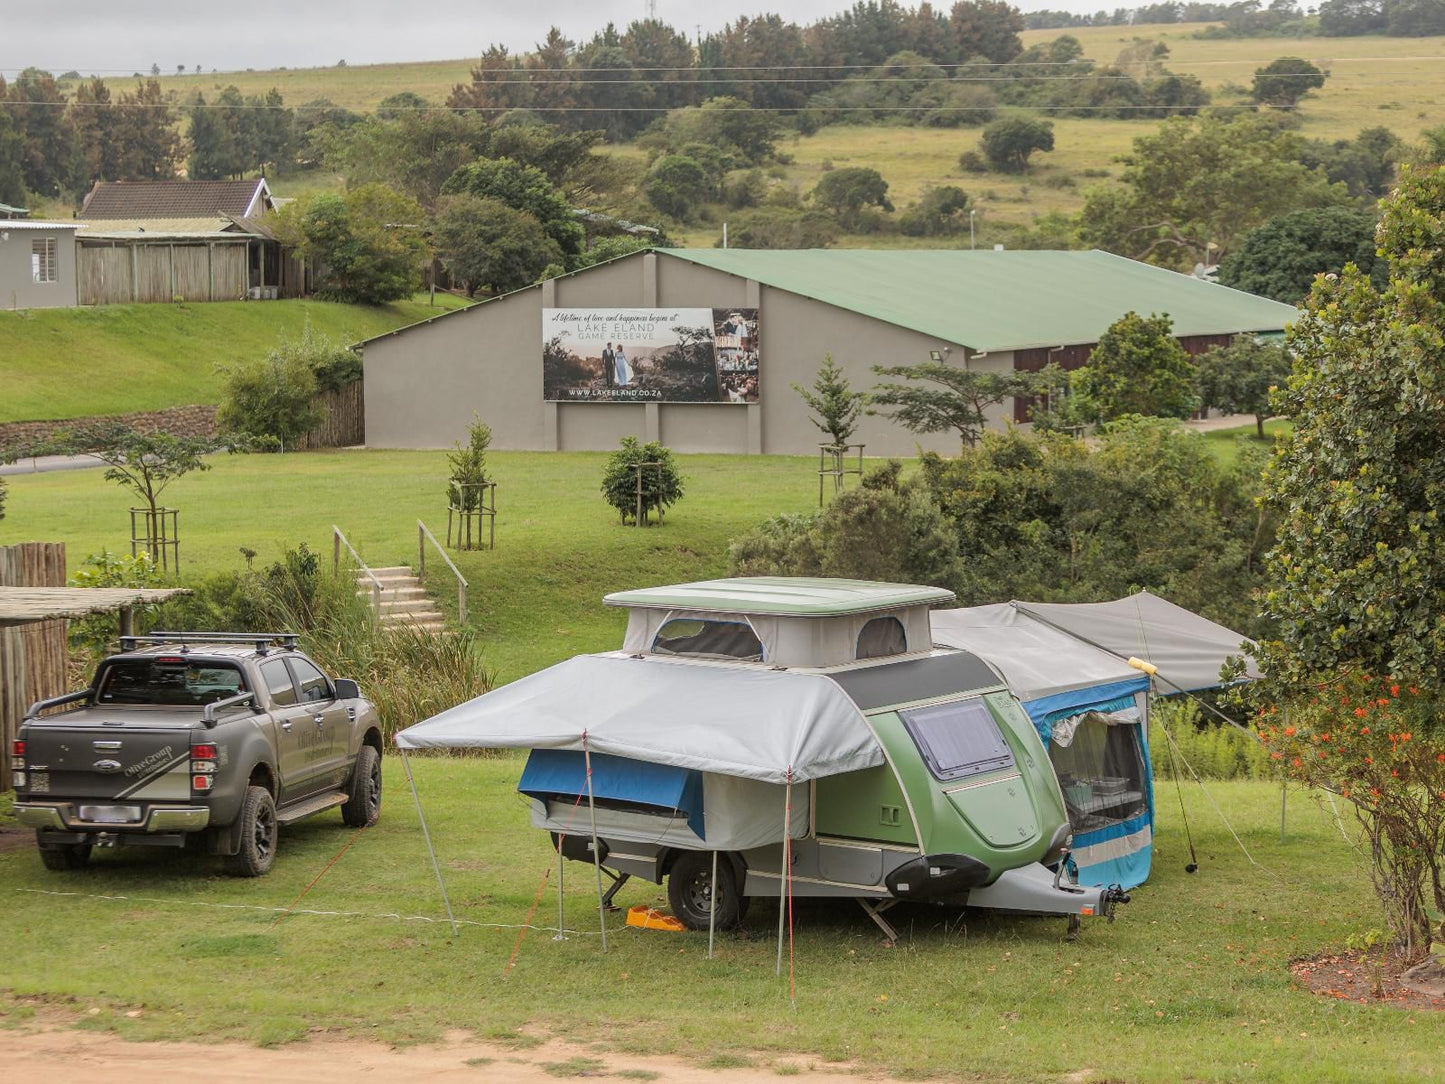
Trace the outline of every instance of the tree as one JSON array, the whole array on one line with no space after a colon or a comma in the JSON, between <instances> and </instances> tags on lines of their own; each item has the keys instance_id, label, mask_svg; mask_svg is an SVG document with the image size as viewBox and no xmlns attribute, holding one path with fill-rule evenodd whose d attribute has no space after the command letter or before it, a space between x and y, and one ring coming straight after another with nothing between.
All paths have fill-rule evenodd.
<instances>
[{"instance_id":1,"label":"tree","mask_svg":"<svg viewBox=\"0 0 1445 1084\"><path fill-rule=\"evenodd\" d=\"M61 430L40 445L26 450L26 455L91 455L107 466L103 478L129 491L144 503L147 551L155 558L157 551L156 543L164 530L161 521L161 494L177 479L193 472L210 470L210 466L203 457L225 446L225 441L213 438L180 437L162 432L144 432L119 422L96 422Z\"/></svg>"},{"instance_id":2,"label":"tree","mask_svg":"<svg viewBox=\"0 0 1445 1084\"><path fill-rule=\"evenodd\" d=\"M378 104L375 115L381 120L395 120L409 112L431 110L431 104L426 98L412 91L402 91L382 99Z\"/></svg>"},{"instance_id":3,"label":"tree","mask_svg":"<svg viewBox=\"0 0 1445 1084\"><path fill-rule=\"evenodd\" d=\"M825 353L824 362L820 367L811 391L795 383L793 388L817 416L810 419L818 429L829 436L835 448L845 446L856 430L858 421L865 410L868 398L866 393L851 390L849 380L835 363L831 353Z\"/></svg>"},{"instance_id":4,"label":"tree","mask_svg":"<svg viewBox=\"0 0 1445 1084\"><path fill-rule=\"evenodd\" d=\"M471 540L470 522L465 514L481 512L485 505L484 494L481 487L490 481L486 466L486 454L492 439L492 430L474 413L472 422L468 428L468 443L464 446L459 442L454 443L453 451L446 453L451 470L446 491L449 507L463 513L469 549Z\"/></svg>"},{"instance_id":5,"label":"tree","mask_svg":"<svg viewBox=\"0 0 1445 1084\"><path fill-rule=\"evenodd\" d=\"M31 67L20 72L8 92L9 104L6 108L22 136L20 163L25 187L30 191L48 198L59 195L68 175L71 158L72 132L64 105L65 96L50 73Z\"/></svg>"},{"instance_id":6,"label":"tree","mask_svg":"<svg viewBox=\"0 0 1445 1084\"><path fill-rule=\"evenodd\" d=\"M1445 320L1445 165L1415 171L1406 166L1395 194L1386 202L1378 242L1392 266L1389 287L1380 293L1363 274L1349 267L1336 279L1317 279L1304 316L1289 334L1296 363L1280 407L1293 424L1266 476L1266 500L1282 517L1278 543L1269 555L1262 609L1277 621L1278 634L1260 645L1259 659L1268 680L1261 693L1281 708L1265 729L1290 774L1350 801L1366 835L1376 892L1408 956L1423 957L1437 933L1429 910L1445 911L1445 866L1438 860L1445 837L1445 730L1440 723L1445 670L1445 534L1437 527L1445 498L1445 349L1438 330Z\"/></svg>"},{"instance_id":7,"label":"tree","mask_svg":"<svg viewBox=\"0 0 1445 1084\"><path fill-rule=\"evenodd\" d=\"M429 251L424 233L424 213L416 202L381 185L369 184L340 195L329 192L286 207L277 226L278 234L300 249L303 256L315 259L322 270L317 282L317 295L326 299L351 303L378 304L408 296L420 286L422 268Z\"/></svg>"},{"instance_id":8,"label":"tree","mask_svg":"<svg viewBox=\"0 0 1445 1084\"><path fill-rule=\"evenodd\" d=\"M1384 0L1324 0L1319 9L1319 26L1321 34L1327 36L1356 36L1386 30L1387 24Z\"/></svg>"},{"instance_id":9,"label":"tree","mask_svg":"<svg viewBox=\"0 0 1445 1084\"><path fill-rule=\"evenodd\" d=\"M1147 319L1131 311L1108 327L1082 368L1072 374L1070 410L1090 422L1108 422L1127 415L1188 418L1199 404L1194 390L1195 366L1172 333L1172 322L1167 314L1151 314Z\"/></svg>"},{"instance_id":10,"label":"tree","mask_svg":"<svg viewBox=\"0 0 1445 1084\"><path fill-rule=\"evenodd\" d=\"M1177 118L1163 122L1154 134L1137 137L1117 188L1090 190L1080 220L1080 239L1088 245L1162 265L1188 268L1197 263L1211 264L1228 255L1245 233L1277 215L1306 208L1351 204L1344 186L1331 185L1323 174L1300 163L1301 138L1258 116Z\"/></svg>"},{"instance_id":11,"label":"tree","mask_svg":"<svg viewBox=\"0 0 1445 1084\"><path fill-rule=\"evenodd\" d=\"M1258 439L1265 439L1264 423L1272 414L1271 398L1276 389L1283 386L1291 370L1289 354L1280 343L1262 341L1250 334L1240 334L1229 346L1212 348L1198 359L1197 372L1198 392L1201 408L1219 410L1227 414L1250 414L1255 415Z\"/></svg>"},{"instance_id":12,"label":"tree","mask_svg":"<svg viewBox=\"0 0 1445 1084\"><path fill-rule=\"evenodd\" d=\"M804 38L804 32L796 23L786 22L777 14L765 14L754 18L742 17L701 41L698 50L698 66L704 79L737 80L718 85L719 92L761 109L796 109L802 107L816 86L805 79L790 80L786 77L813 59Z\"/></svg>"},{"instance_id":13,"label":"tree","mask_svg":"<svg viewBox=\"0 0 1445 1084\"><path fill-rule=\"evenodd\" d=\"M1324 85L1327 74L1310 62L1300 57L1285 56L1276 59L1266 66L1255 71L1251 93L1255 102L1292 110L1312 89L1318 89Z\"/></svg>"},{"instance_id":14,"label":"tree","mask_svg":"<svg viewBox=\"0 0 1445 1084\"><path fill-rule=\"evenodd\" d=\"M4 77L0 74L0 201L14 205L21 205L25 199L24 158L24 137L10 111L4 104L8 96L8 90Z\"/></svg>"},{"instance_id":15,"label":"tree","mask_svg":"<svg viewBox=\"0 0 1445 1084\"><path fill-rule=\"evenodd\" d=\"M1052 122L1025 116L1007 116L991 123L983 129L980 146L989 163L996 169L1007 172L1023 172L1027 170L1029 157L1037 151L1049 152L1055 148Z\"/></svg>"},{"instance_id":16,"label":"tree","mask_svg":"<svg viewBox=\"0 0 1445 1084\"><path fill-rule=\"evenodd\" d=\"M893 205L887 198L888 184L875 169L863 167L847 167L826 172L812 191L811 196L814 202L834 213L845 228L853 228L859 224L864 206L875 206L886 212L893 212Z\"/></svg>"},{"instance_id":17,"label":"tree","mask_svg":"<svg viewBox=\"0 0 1445 1084\"><path fill-rule=\"evenodd\" d=\"M610 454L606 463L601 487L608 504L619 510L623 524L631 517L636 520L639 509L639 476L640 480L640 506L642 521L646 522L650 509L656 509L660 521L663 510L679 501L683 495L683 480L670 450L655 440L642 445L634 436L622 437L619 448Z\"/></svg>"},{"instance_id":18,"label":"tree","mask_svg":"<svg viewBox=\"0 0 1445 1084\"><path fill-rule=\"evenodd\" d=\"M1391 0L1385 5L1387 16L1387 32L1392 36L1419 37L1445 34L1445 6L1437 0Z\"/></svg>"},{"instance_id":19,"label":"tree","mask_svg":"<svg viewBox=\"0 0 1445 1084\"><path fill-rule=\"evenodd\" d=\"M886 414L917 434L956 430L965 446L975 445L986 426L988 409L1012 398L1033 398L1058 383L1060 377L1055 366L1036 373L1008 370L1002 372L978 370L945 362L930 362L913 365L873 368L876 375L924 382L924 384L879 384L869 396L872 406L895 408Z\"/></svg>"},{"instance_id":20,"label":"tree","mask_svg":"<svg viewBox=\"0 0 1445 1084\"><path fill-rule=\"evenodd\" d=\"M963 218L969 203L967 194L958 186L946 185L926 190L918 202L908 208L900 218L900 229L904 234L912 236L947 236L960 231L966 224Z\"/></svg>"},{"instance_id":21,"label":"tree","mask_svg":"<svg viewBox=\"0 0 1445 1084\"><path fill-rule=\"evenodd\" d=\"M584 233L564 196L540 169L505 158L489 158L483 157L458 170L442 188L443 194L469 194L486 199L494 199L535 218L565 255L576 255L583 247Z\"/></svg>"},{"instance_id":22,"label":"tree","mask_svg":"<svg viewBox=\"0 0 1445 1084\"><path fill-rule=\"evenodd\" d=\"M1290 304L1299 304L1308 294L1317 274L1339 274L1347 264L1353 264L1382 287L1388 278L1388 263L1376 257L1374 213L1345 206L1294 211L1271 219L1246 235L1238 247L1219 264L1220 283Z\"/></svg>"},{"instance_id":23,"label":"tree","mask_svg":"<svg viewBox=\"0 0 1445 1084\"><path fill-rule=\"evenodd\" d=\"M463 195L443 197L432 225L433 241L438 255L455 282L464 283L470 296L483 287L498 294L526 287L541 278L549 265L562 263L562 250L533 216L496 200Z\"/></svg>"},{"instance_id":24,"label":"tree","mask_svg":"<svg viewBox=\"0 0 1445 1084\"><path fill-rule=\"evenodd\" d=\"M705 169L692 158L678 154L668 154L661 157L654 163L643 185L643 190L649 202L660 211L684 221L690 219L699 205L712 194L715 187Z\"/></svg>"},{"instance_id":25,"label":"tree","mask_svg":"<svg viewBox=\"0 0 1445 1084\"><path fill-rule=\"evenodd\" d=\"M284 337L265 357L224 369L223 398L216 417L221 430L250 440L275 438L281 451L319 423L325 414L316 396L324 385L333 389L359 377L357 354L333 343L327 335L315 333L308 322L299 340Z\"/></svg>"},{"instance_id":26,"label":"tree","mask_svg":"<svg viewBox=\"0 0 1445 1084\"><path fill-rule=\"evenodd\" d=\"M978 54L997 65L1014 59L1024 50L1018 34L1023 28L1023 17L1017 8L1002 0L962 0L953 5L949 17L955 39L955 55L957 60L964 60Z\"/></svg>"},{"instance_id":27,"label":"tree","mask_svg":"<svg viewBox=\"0 0 1445 1084\"><path fill-rule=\"evenodd\" d=\"M780 206L762 206L738 215L728 222L728 243L734 247L749 249L797 249L826 248L838 239L838 225L832 217L820 211L802 211ZM719 246L723 243L720 236L716 242Z\"/></svg>"},{"instance_id":28,"label":"tree","mask_svg":"<svg viewBox=\"0 0 1445 1084\"><path fill-rule=\"evenodd\" d=\"M780 131L779 123L771 113L751 107L746 101L730 96L714 96L697 107L680 110L668 116L665 127L665 140L668 147L677 151L690 143L699 143L734 152L740 159L739 164L758 164L773 158Z\"/></svg>"},{"instance_id":29,"label":"tree","mask_svg":"<svg viewBox=\"0 0 1445 1084\"><path fill-rule=\"evenodd\" d=\"M198 92L188 112L190 149L187 172L189 178L195 180L219 180L230 176L235 158L235 137L221 112L208 106L203 96Z\"/></svg>"}]
</instances>

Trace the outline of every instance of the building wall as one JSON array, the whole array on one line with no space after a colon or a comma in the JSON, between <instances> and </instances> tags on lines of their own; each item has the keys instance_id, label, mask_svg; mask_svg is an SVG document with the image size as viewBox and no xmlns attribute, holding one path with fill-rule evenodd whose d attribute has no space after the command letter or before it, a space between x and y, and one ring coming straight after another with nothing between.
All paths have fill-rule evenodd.
<instances>
[{"instance_id":1,"label":"building wall","mask_svg":"<svg viewBox=\"0 0 1445 1084\"><path fill-rule=\"evenodd\" d=\"M77 303L75 250L75 231L71 229L6 229L5 222L0 222L0 233L8 234L8 239L0 241L0 307L11 309L54 307L74 307ZM52 237L56 242L57 273L55 282L39 284L33 282L31 258L32 242Z\"/></svg>"},{"instance_id":2,"label":"building wall","mask_svg":"<svg viewBox=\"0 0 1445 1084\"><path fill-rule=\"evenodd\" d=\"M364 348L367 444L374 447L444 448L463 438L474 412L493 429L493 446L500 449L602 450L614 448L624 435L661 440L676 451L787 454L815 454L824 436L809 422L809 411L791 385L811 386L825 353L831 352L858 391L876 384L872 365L926 362L930 350L950 344L841 309L662 254L640 254L508 295L477 307L368 342ZM543 307L759 307L760 401L757 405L701 404L545 403L542 398L541 315ZM951 452L959 446L952 433L918 437L884 417L864 417L853 440L865 443L867 455L913 456L919 448ZM1012 356L1001 353L973 364L1007 368ZM963 347L952 343L954 360L962 358Z\"/></svg>"},{"instance_id":3,"label":"building wall","mask_svg":"<svg viewBox=\"0 0 1445 1084\"><path fill-rule=\"evenodd\" d=\"M239 240L223 242L202 241L166 243L133 241L81 243L76 253L79 264L78 296L81 303L88 305L138 302L145 303L169 303L177 296L188 302L233 301L245 298L248 284L248 241Z\"/></svg>"}]
</instances>

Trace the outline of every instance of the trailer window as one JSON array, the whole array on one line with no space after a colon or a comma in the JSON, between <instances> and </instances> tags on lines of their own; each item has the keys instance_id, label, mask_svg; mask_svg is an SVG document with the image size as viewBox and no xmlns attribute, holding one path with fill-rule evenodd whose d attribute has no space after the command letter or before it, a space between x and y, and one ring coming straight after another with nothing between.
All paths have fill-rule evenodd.
<instances>
[{"instance_id":1,"label":"trailer window","mask_svg":"<svg viewBox=\"0 0 1445 1084\"><path fill-rule=\"evenodd\" d=\"M856 647L856 659L863 660L904 653L906 649L906 637L904 627L898 618L891 616L872 618L863 627L859 634Z\"/></svg>"},{"instance_id":2,"label":"trailer window","mask_svg":"<svg viewBox=\"0 0 1445 1084\"><path fill-rule=\"evenodd\" d=\"M659 629L652 646L652 651L661 654L685 655L692 657L762 661L764 648L750 625L735 621L677 618L668 621Z\"/></svg>"},{"instance_id":3,"label":"trailer window","mask_svg":"<svg viewBox=\"0 0 1445 1084\"><path fill-rule=\"evenodd\" d=\"M952 780L1011 766L1014 762L1011 750L982 700L976 698L929 707L900 711L899 715L933 775L940 780Z\"/></svg>"},{"instance_id":4,"label":"trailer window","mask_svg":"<svg viewBox=\"0 0 1445 1084\"><path fill-rule=\"evenodd\" d=\"M97 689L96 702L105 704L201 707L247 690L239 668L222 663L200 662L182 658L175 663L164 657L148 657L112 661L103 671Z\"/></svg>"}]
</instances>

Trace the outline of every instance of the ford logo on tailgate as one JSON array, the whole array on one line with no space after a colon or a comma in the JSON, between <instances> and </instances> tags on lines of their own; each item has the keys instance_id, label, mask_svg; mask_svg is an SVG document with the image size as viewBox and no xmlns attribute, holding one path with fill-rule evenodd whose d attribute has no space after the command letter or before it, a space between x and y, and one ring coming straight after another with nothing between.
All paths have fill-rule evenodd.
<instances>
[{"instance_id":1,"label":"ford logo on tailgate","mask_svg":"<svg viewBox=\"0 0 1445 1084\"><path fill-rule=\"evenodd\" d=\"M112 773L120 771L122 767L121 762L111 759L103 759L95 762L93 766L96 771L104 773Z\"/></svg>"}]
</instances>

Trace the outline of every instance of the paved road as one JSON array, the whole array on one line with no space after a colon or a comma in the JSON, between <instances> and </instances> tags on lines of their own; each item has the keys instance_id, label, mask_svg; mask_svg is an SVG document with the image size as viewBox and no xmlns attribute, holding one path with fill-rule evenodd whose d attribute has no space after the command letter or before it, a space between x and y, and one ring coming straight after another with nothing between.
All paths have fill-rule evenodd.
<instances>
[{"instance_id":1,"label":"paved road","mask_svg":"<svg viewBox=\"0 0 1445 1084\"><path fill-rule=\"evenodd\" d=\"M19 475L81 469L89 469L105 465L98 459L88 455L78 456L46 456L24 459L8 464L0 464L0 476L9 475Z\"/></svg>"}]
</instances>

